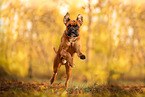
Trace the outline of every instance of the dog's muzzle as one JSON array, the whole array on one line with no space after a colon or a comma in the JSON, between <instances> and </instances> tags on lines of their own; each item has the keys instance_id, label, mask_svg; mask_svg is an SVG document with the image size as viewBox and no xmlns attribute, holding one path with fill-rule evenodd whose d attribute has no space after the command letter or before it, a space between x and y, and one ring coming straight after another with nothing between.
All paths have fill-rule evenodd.
<instances>
[{"instance_id":1,"label":"dog's muzzle","mask_svg":"<svg viewBox=\"0 0 145 97\"><path fill-rule=\"evenodd\" d=\"M78 31L73 27L69 29L67 33L68 36L73 37L78 37L79 35Z\"/></svg>"}]
</instances>

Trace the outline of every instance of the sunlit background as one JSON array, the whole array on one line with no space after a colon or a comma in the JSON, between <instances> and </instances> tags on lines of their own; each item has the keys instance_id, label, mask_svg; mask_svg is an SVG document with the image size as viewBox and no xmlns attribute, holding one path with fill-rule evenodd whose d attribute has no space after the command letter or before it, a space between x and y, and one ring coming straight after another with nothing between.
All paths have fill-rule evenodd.
<instances>
[{"instance_id":1,"label":"sunlit background","mask_svg":"<svg viewBox=\"0 0 145 97\"><path fill-rule=\"evenodd\" d=\"M128 81L139 81L143 82L145 79L145 0L0 0L0 77L11 76L36 78L45 78L50 79L53 72L53 62L55 54L52 47L56 47L58 49L60 42L61 37L65 29L65 25L63 23L63 17L69 11L71 19L76 19L77 15L80 14L82 15L84 20L83 24L81 28L81 36L82 50L85 54L87 58L85 61L79 59L76 54L74 61L76 67L72 69L72 74L71 81L86 82L92 82L105 83L117 81L117 82ZM57 80L65 80L65 66L61 66L61 67L58 73Z\"/></svg>"}]
</instances>

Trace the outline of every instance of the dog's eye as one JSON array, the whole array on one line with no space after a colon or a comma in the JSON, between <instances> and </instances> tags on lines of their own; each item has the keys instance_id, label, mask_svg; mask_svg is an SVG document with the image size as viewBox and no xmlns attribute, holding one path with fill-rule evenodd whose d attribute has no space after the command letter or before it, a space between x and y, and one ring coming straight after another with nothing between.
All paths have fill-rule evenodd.
<instances>
[{"instance_id":1,"label":"dog's eye","mask_svg":"<svg viewBox=\"0 0 145 97\"><path fill-rule=\"evenodd\" d=\"M67 26L68 30L71 26L71 24L70 24Z\"/></svg>"},{"instance_id":2,"label":"dog's eye","mask_svg":"<svg viewBox=\"0 0 145 97\"><path fill-rule=\"evenodd\" d=\"M76 25L76 28L79 29L79 27L80 26Z\"/></svg>"}]
</instances>

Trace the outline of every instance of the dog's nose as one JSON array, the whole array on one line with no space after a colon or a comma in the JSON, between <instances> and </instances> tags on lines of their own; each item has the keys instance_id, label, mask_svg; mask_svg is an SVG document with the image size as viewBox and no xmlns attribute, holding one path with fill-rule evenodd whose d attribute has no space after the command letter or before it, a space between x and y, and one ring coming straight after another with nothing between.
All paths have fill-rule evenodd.
<instances>
[{"instance_id":1,"label":"dog's nose","mask_svg":"<svg viewBox=\"0 0 145 97\"><path fill-rule=\"evenodd\" d=\"M73 32L75 32L75 28L72 27L71 30Z\"/></svg>"}]
</instances>

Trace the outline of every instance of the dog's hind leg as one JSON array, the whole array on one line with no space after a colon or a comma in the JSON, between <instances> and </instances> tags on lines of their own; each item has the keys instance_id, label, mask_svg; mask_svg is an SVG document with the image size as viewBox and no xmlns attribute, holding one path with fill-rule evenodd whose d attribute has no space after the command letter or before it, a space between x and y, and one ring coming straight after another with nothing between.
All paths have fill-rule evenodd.
<instances>
[{"instance_id":1,"label":"dog's hind leg","mask_svg":"<svg viewBox=\"0 0 145 97\"><path fill-rule=\"evenodd\" d=\"M72 69L70 65L69 64L68 62L65 66L66 70L66 74L67 76L65 84L66 89L68 89L68 82L71 76L71 69Z\"/></svg>"},{"instance_id":2,"label":"dog's hind leg","mask_svg":"<svg viewBox=\"0 0 145 97\"><path fill-rule=\"evenodd\" d=\"M50 80L50 84L54 84L52 83L54 82L56 78L57 72L61 65L61 62L59 56L57 55L54 60L53 70L53 74Z\"/></svg>"},{"instance_id":3,"label":"dog's hind leg","mask_svg":"<svg viewBox=\"0 0 145 97\"><path fill-rule=\"evenodd\" d=\"M61 53L60 53L63 58L66 59L71 67L74 67L73 58L70 53L64 50L62 50Z\"/></svg>"}]
</instances>

